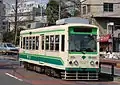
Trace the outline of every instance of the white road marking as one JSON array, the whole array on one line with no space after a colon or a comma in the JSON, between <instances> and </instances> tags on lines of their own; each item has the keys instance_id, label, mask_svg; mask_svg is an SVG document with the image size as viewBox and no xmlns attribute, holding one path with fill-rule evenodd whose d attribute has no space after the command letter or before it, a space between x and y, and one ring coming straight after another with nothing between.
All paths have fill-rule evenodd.
<instances>
[{"instance_id":1,"label":"white road marking","mask_svg":"<svg viewBox=\"0 0 120 85\"><path fill-rule=\"evenodd\" d=\"M8 73L4 73L7 75L20 81L24 81L22 79L18 78L17 77L12 75Z\"/></svg>"}]
</instances>

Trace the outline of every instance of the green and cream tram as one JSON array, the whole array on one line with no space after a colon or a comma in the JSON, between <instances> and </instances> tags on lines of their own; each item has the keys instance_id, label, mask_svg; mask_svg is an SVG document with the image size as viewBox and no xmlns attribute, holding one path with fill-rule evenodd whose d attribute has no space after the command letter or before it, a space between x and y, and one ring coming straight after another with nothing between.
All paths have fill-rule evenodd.
<instances>
[{"instance_id":1,"label":"green and cream tram","mask_svg":"<svg viewBox=\"0 0 120 85\"><path fill-rule=\"evenodd\" d=\"M19 60L24 63L24 67L27 69L34 70L41 73L44 73L51 76L57 77L61 77L62 79L75 80L98 80L99 66L99 42L97 42L97 41L99 37L99 30L97 26L86 24L79 24L75 23L77 24L71 24L59 25L47 27L37 28L38 29L25 30L20 32L20 45Z\"/></svg>"}]
</instances>

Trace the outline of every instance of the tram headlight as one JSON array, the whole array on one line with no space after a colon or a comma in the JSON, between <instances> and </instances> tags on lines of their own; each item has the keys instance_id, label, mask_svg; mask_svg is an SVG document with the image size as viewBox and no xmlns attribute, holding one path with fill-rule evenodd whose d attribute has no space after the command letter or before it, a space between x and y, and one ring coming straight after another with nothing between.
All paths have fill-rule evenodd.
<instances>
[{"instance_id":1,"label":"tram headlight","mask_svg":"<svg viewBox=\"0 0 120 85\"><path fill-rule=\"evenodd\" d=\"M100 62L96 61L96 65L99 65L99 63Z\"/></svg>"},{"instance_id":2,"label":"tram headlight","mask_svg":"<svg viewBox=\"0 0 120 85\"><path fill-rule=\"evenodd\" d=\"M94 61L91 61L90 64L93 65L95 64Z\"/></svg>"},{"instance_id":3,"label":"tram headlight","mask_svg":"<svg viewBox=\"0 0 120 85\"><path fill-rule=\"evenodd\" d=\"M79 64L77 60L75 60L74 63L77 67L78 65Z\"/></svg>"},{"instance_id":4,"label":"tram headlight","mask_svg":"<svg viewBox=\"0 0 120 85\"><path fill-rule=\"evenodd\" d=\"M72 63L72 61L69 61L70 66Z\"/></svg>"}]
</instances>

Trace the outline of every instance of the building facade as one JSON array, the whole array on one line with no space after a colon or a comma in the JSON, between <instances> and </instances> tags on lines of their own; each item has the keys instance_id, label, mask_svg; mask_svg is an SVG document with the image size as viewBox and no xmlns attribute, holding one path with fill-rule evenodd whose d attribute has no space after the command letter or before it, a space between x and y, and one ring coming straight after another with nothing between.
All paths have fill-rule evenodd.
<instances>
[{"instance_id":1,"label":"building facade","mask_svg":"<svg viewBox=\"0 0 120 85\"><path fill-rule=\"evenodd\" d=\"M89 18L91 22L92 23L97 25L101 28L100 29L101 34L105 34L107 31L107 23L112 22L116 23L114 24L119 24L120 20L120 5L119 0L84 0L84 2L83 2L81 7L82 13L81 12L82 16L82 17L87 18Z\"/></svg>"}]
</instances>

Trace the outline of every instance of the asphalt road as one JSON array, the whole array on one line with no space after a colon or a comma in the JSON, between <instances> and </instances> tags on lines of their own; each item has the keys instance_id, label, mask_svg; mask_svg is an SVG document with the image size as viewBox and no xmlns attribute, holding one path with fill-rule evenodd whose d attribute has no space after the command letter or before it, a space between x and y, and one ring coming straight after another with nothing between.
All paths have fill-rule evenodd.
<instances>
[{"instance_id":1,"label":"asphalt road","mask_svg":"<svg viewBox=\"0 0 120 85\"><path fill-rule=\"evenodd\" d=\"M59 79L58 79L44 75L44 74L37 73L32 71L25 70L22 66L19 66L19 61L15 61L8 58L11 58L6 56L6 58L3 57L5 56L0 56L0 85L120 85L120 82L118 81L67 81Z\"/></svg>"}]
</instances>

